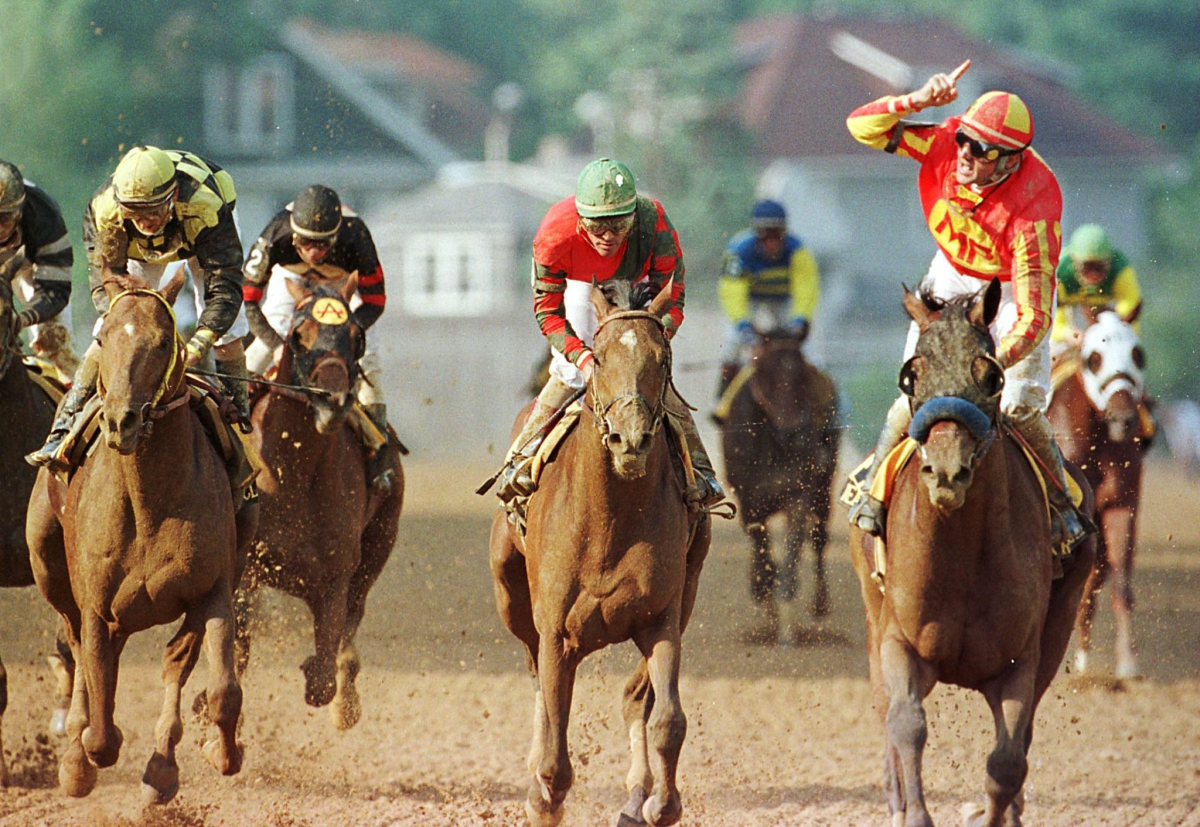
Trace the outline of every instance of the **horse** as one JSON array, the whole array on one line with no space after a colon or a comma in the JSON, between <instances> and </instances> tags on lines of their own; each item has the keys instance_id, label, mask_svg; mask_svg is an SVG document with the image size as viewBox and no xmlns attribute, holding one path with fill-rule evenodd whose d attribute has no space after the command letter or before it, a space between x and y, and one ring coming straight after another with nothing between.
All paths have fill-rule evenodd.
<instances>
[{"instance_id":1,"label":"horse","mask_svg":"<svg viewBox=\"0 0 1200 827\"><path fill-rule=\"evenodd\" d=\"M74 667L73 693L66 723L68 745L60 761L59 784L70 797L87 796L97 781L97 769L114 765L124 739L113 718L120 653L131 634L184 618L163 654L164 705L155 728L154 747L141 780L147 803L163 804L175 797L180 779L174 751L182 736L180 694L203 649L209 665L206 713L217 734L202 747L207 760L224 776L239 772L244 752L235 735L243 696L233 666L234 627L232 599L257 519L257 504L246 501L236 508L223 458L188 403L184 351L171 307L183 282L177 279L161 294L134 278L106 273L103 285L111 303L96 339L102 439L65 484L44 467L38 474L25 527L34 577L39 589L64 620Z\"/></svg>"},{"instance_id":2,"label":"horse","mask_svg":"<svg viewBox=\"0 0 1200 827\"><path fill-rule=\"evenodd\" d=\"M1116 622L1116 677L1122 680L1140 675L1132 643L1132 613L1134 606L1132 579L1143 464L1148 441L1144 440L1139 410L1145 399L1144 380L1145 353L1133 326L1111 311L1101 312L1084 333L1076 367L1054 392L1048 414L1064 456L1081 467L1096 495L1098 518L1098 565L1087 587L1077 622L1078 642L1073 663L1078 674L1088 671L1092 629L1100 593L1110 576L1113 580L1111 601Z\"/></svg>"},{"instance_id":3,"label":"horse","mask_svg":"<svg viewBox=\"0 0 1200 827\"><path fill-rule=\"evenodd\" d=\"M682 635L694 605L700 572L712 537L709 516L688 510L672 460L664 420L664 402L670 391L670 346L662 319L670 298L670 283L646 304L647 294L618 281L591 291L598 322L593 345L595 367L583 399L584 417L560 445L528 503L526 535L522 536L501 510L494 519L489 540L497 608L505 626L523 643L535 685L535 724L528 766L533 777L524 809L533 827L559 825L574 776L566 743L575 672L586 655L608 646L632 639L643 656L624 691L623 710L633 757L626 781L629 796L618 825L670 825L678 822L683 811L675 774L687 727L678 691ZM514 436L528 412L528 406L514 425Z\"/></svg>"},{"instance_id":4,"label":"horse","mask_svg":"<svg viewBox=\"0 0 1200 827\"><path fill-rule=\"evenodd\" d=\"M31 586L34 582L24 530L27 507L36 478L36 470L24 461L24 455L36 449L50 428L55 412L55 402L31 380L21 361L20 331L13 301L12 274L24 260L20 256L0 266L0 420L8 423L7 437L0 443L0 587L17 588ZM6 671L0 661L0 719L6 710L8 700ZM9 774L0 742L0 787L9 786Z\"/></svg>"},{"instance_id":5,"label":"horse","mask_svg":"<svg viewBox=\"0 0 1200 827\"><path fill-rule=\"evenodd\" d=\"M347 423L364 335L347 309L358 283L353 275L339 287L324 285L305 287L286 282L296 301L295 316L278 366L277 385L269 385L252 408L253 438L273 478L262 485L260 525L237 602L239 614L238 674L247 664L250 641L248 627L251 594L266 585L303 600L313 614L315 654L304 660L305 702L314 707L329 705L335 727L345 730L357 724L362 710L354 683L361 664L353 640L364 614L367 594L388 560L396 540L403 501L404 481L394 437L383 449L392 453L397 476L389 493L381 495L368 487L365 452L359 437Z\"/></svg>"},{"instance_id":6,"label":"horse","mask_svg":"<svg viewBox=\"0 0 1200 827\"><path fill-rule=\"evenodd\" d=\"M721 418L723 450L727 477L739 500L742 526L753 546L750 586L753 602L763 610L765 625L750 634L756 640L787 642L795 630L779 624L779 602L791 608L798 593L797 565L806 540L812 547L815 585L811 605L812 616L822 619L830 612L824 558L827 543L831 484L836 467L839 436L836 391L831 377L805 360L801 339L787 332L771 332L761 335L751 354L753 372L733 397L727 415ZM777 513L786 516L786 553L781 566L772 558L767 520Z\"/></svg>"},{"instance_id":7,"label":"horse","mask_svg":"<svg viewBox=\"0 0 1200 827\"><path fill-rule=\"evenodd\" d=\"M982 692L992 710L997 728L995 747L987 761L986 806L965 805L963 815L967 827L1019 825L1036 706L1058 670L1069 641L1072 625L1095 554L1094 538L1080 545L1063 563L1064 576L1054 580L1049 514L1040 483L1018 444L997 425L1004 374L987 329L999 307L1000 285L994 278L980 294L943 301L905 291L904 305L921 332L914 356L901 368L900 383L915 411L910 433L920 443L895 480L886 518L884 564L875 569L872 538L856 528L851 529L851 555L866 609L870 676L875 704L888 736L885 775L888 806L893 825L928 827L933 824L925 805L921 766L927 731L922 701L939 681ZM1076 469L1071 471L1085 492L1084 512L1093 506L1085 481Z\"/></svg>"}]
</instances>

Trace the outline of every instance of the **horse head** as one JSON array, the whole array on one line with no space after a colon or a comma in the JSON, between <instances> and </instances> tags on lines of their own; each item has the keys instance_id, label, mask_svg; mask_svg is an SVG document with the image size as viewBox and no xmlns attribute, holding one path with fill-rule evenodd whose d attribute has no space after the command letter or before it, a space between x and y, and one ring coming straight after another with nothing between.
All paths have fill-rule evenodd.
<instances>
[{"instance_id":1,"label":"horse head","mask_svg":"<svg viewBox=\"0 0 1200 827\"><path fill-rule=\"evenodd\" d=\"M12 279L16 271L24 261L23 256L17 255L0 266L0 379L6 374L14 354L19 351L18 335L19 331L13 298Z\"/></svg>"},{"instance_id":2,"label":"horse head","mask_svg":"<svg viewBox=\"0 0 1200 827\"><path fill-rule=\"evenodd\" d=\"M612 460L615 473L625 479L637 479L645 474L653 437L662 423L664 401L670 385L670 348L662 318L670 301L673 282L669 282L655 297L647 285L630 286L627 282L612 281L602 286L593 285L592 302L597 314L597 327L593 343L594 369L586 401Z\"/></svg>"},{"instance_id":3,"label":"horse head","mask_svg":"<svg viewBox=\"0 0 1200 827\"><path fill-rule=\"evenodd\" d=\"M909 398L914 417L908 433L920 443L920 477L929 493L931 503L944 513L961 507L973 478L975 464L986 452L995 434L994 426L1005 376L988 329L999 307L1000 283L995 279L978 294L942 301L925 294L917 295L905 289L904 304L920 333L914 354L901 369L899 387Z\"/></svg>"},{"instance_id":4,"label":"horse head","mask_svg":"<svg viewBox=\"0 0 1200 827\"><path fill-rule=\"evenodd\" d=\"M1117 313L1109 311L1099 313L1094 324L1087 328L1081 346L1082 368L1081 375L1085 391L1094 408L1104 417L1111 442L1125 442L1140 433L1138 407L1144 397L1144 377L1145 355L1138 336L1130 323L1121 319Z\"/></svg>"},{"instance_id":5,"label":"horse head","mask_svg":"<svg viewBox=\"0 0 1200 827\"><path fill-rule=\"evenodd\" d=\"M748 383L749 391L757 405L766 415L771 425L779 435L789 437L796 435L812 420L812 403L806 387L808 378L807 364L802 349L804 336L785 331L774 331L761 334L752 351L751 358L755 369Z\"/></svg>"},{"instance_id":6,"label":"horse head","mask_svg":"<svg viewBox=\"0 0 1200 827\"><path fill-rule=\"evenodd\" d=\"M182 278L173 279L163 292L152 289L140 279L107 273L102 283L109 300L109 307L96 338L99 345L98 366L98 391L103 401L102 429L108 446L123 454L131 454L150 429L154 410L163 403L174 400L184 382L183 344L178 334L172 306L184 282Z\"/></svg>"},{"instance_id":7,"label":"horse head","mask_svg":"<svg viewBox=\"0 0 1200 827\"><path fill-rule=\"evenodd\" d=\"M364 332L354 320L348 305L358 286L357 274L352 273L349 277L333 283L309 282L298 284L289 279L285 282L296 304L286 349L280 365L279 377L318 392L310 395L316 430L321 434L330 433L341 426L354 401L353 390L365 341Z\"/></svg>"}]
</instances>

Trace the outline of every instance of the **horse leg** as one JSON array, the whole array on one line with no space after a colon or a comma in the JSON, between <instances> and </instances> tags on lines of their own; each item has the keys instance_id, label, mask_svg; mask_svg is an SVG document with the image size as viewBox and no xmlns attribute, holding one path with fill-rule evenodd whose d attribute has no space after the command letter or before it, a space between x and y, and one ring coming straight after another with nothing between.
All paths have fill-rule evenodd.
<instances>
[{"instance_id":1,"label":"horse leg","mask_svg":"<svg viewBox=\"0 0 1200 827\"><path fill-rule=\"evenodd\" d=\"M52 736L64 736L67 730L66 721L74 689L75 661L68 642L66 627L66 621L60 618L55 641L56 651L47 657L47 661L55 680L55 706L49 726L49 731Z\"/></svg>"},{"instance_id":2,"label":"horse leg","mask_svg":"<svg viewBox=\"0 0 1200 827\"><path fill-rule=\"evenodd\" d=\"M155 748L148 762L142 778L143 800L149 804L165 804L173 799L178 790L179 771L175 755L176 746L182 738L183 726L180 710L182 689L198 659L204 632L204 617L194 610L186 613L182 624L165 649L163 658L162 679L164 690L163 706L155 728Z\"/></svg>"},{"instance_id":3,"label":"horse leg","mask_svg":"<svg viewBox=\"0 0 1200 827\"><path fill-rule=\"evenodd\" d=\"M1092 634L1099 598L1109 574L1110 569L1103 529L1097 535L1097 551L1095 564L1084 588L1084 594L1078 609L1076 623L1078 634L1078 644L1073 660L1075 672L1082 675L1088 671L1089 665Z\"/></svg>"},{"instance_id":4,"label":"horse leg","mask_svg":"<svg viewBox=\"0 0 1200 827\"><path fill-rule=\"evenodd\" d=\"M9 773L3 750L2 725L2 721L3 715L7 708L8 699L7 684L7 672L3 665L2 661L0 661L0 786L5 788L9 786Z\"/></svg>"},{"instance_id":5,"label":"horse leg","mask_svg":"<svg viewBox=\"0 0 1200 827\"><path fill-rule=\"evenodd\" d=\"M1140 677L1141 673L1138 667L1132 640L1132 612L1135 605L1132 584L1136 515L1133 509L1119 508L1106 511L1104 526L1106 552L1113 581L1110 597L1113 609L1116 629L1115 653L1116 657L1115 674L1118 679L1128 679Z\"/></svg>"},{"instance_id":6,"label":"horse leg","mask_svg":"<svg viewBox=\"0 0 1200 827\"><path fill-rule=\"evenodd\" d=\"M806 533L806 516L796 503L787 509L784 542L785 546L783 563L776 576L776 591L780 604L781 621L778 642L783 645L789 645L797 641L801 623L798 599L799 592L798 577L799 560L802 554Z\"/></svg>"},{"instance_id":7,"label":"horse leg","mask_svg":"<svg viewBox=\"0 0 1200 827\"><path fill-rule=\"evenodd\" d=\"M118 666L116 643L104 621L92 612L82 616L80 659L88 690L88 723L81 736L82 745L89 761L97 768L105 768L114 765L118 759L123 736L113 722Z\"/></svg>"},{"instance_id":8,"label":"horse leg","mask_svg":"<svg viewBox=\"0 0 1200 827\"><path fill-rule=\"evenodd\" d=\"M653 786L654 778L650 768L646 724L653 705L654 694L650 682L647 661L642 657L624 690L622 710L630 742L631 762L625 784L629 797L618 818L617 827L632 827L646 824L641 812Z\"/></svg>"},{"instance_id":9,"label":"horse leg","mask_svg":"<svg viewBox=\"0 0 1200 827\"><path fill-rule=\"evenodd\" d=\"M194 610L204 622L203 643L209 674L208 686L206 692L208 720L216 726L218 737L206 742L203 747L203 753L213 767L223 775L234 775L240 771L243 758L243 747L235 740L241 710L243 694L237 678L234 663L235 622L233 616L232 583L222 579L214 587L201 605Z\"/></svg>"},{"instance_id":10,"label":"horse leg","mask_svg":"<svg viewBox=\"0 0 1200 827\"><path fill-rule=\"evenodd\" d=\"M58 777L59 783L65 794L72 797L82 797L88 795L95 786L98 774L95 766L88 760L81 742L81 736L88 723L89 699L80 650L79 629L65 618L63 624L73 656L74 670L71 704L65 722L68 743L60 762Z\"/></svg>"},{"instance_id":11,"label":"horse leg","mask_svg":"<svg viewBox=\"0 0 1200 827\"><path fill-rule=\"evenodd\" d=\"M985 808L967 804L963 807L964 827L1020 827L1019 807L1023 807L1023 801L1016 807L1028 769L1027 758L1028 742L1032 735L1031 723L1036 704L1036 681L1040 656L1039 647L1035 646L1032 653L1012 666L1006 674L982 689L992 710L996 728L996 746L988 757L986 790L988 797Z\"/></svg>"},{"instance_id":12,"label":"horse leg","mask_svg":"<svg viewBox=\"0 0 1200 827\"><path fill-rule=\"evenodd\" d=\"M769 530L764 522L749 522L744 526L752 545L750 586L755 618L753 624L745 637L746 642L752 644L773 644L778 640L780 626L778 605L776 599L776 566L771 556Z\"/></svg>"},{"instance_id":13,"label":"horse leg","mask_svg":"<svg viewBox=\"0 0 1200 827\"><path fill-rule=\"evenodd\" d=\"M308 705L315 707L325 706L333 700L336 690L336 666L337 656L346 621L350 577L346 576L314 595L309 604L314 620L314 634L315 654L306 659L301 666L305 676L305 700Z\"/></svg>"},{"instance_id":14,"label":"horse leg","mask_svg":"<svg viewBox=\"0 0 1200 827\"><path fill-rule=\"evenodd\" d=\"M534 780L527 797L526 813L533 827L555 827L562 822L564 814L563 801L573 782L573 772L567 746L567 737L574 680L578 664L573 652L564 651L565 641L557 634L550 633L542 636L538 656L538 672L544 721L544 741Z\"/></svg>"},{"instance_id":15,"label":"horse leg","mask_svg":"<svg viewBox=\"0 0 1200 827\"><path fill-rule=\"evenodd\" d=\"M678 692L678 683L681 653L681 635L677 610L672 610L658 626L635 634L634 640L646 660L650 683L653 690L653 706L646 724L646 735L655 782L651 795L642 808L643 819L654 827L677 824L682 814L682 805L676 781L678 761L686 733L687 723Z\"/></svg>"},{"instance_id":16,"label":"horse leg","mask_svg":"<svg viewBox=\"0 0 1200 827\"><path fill-rule=\"evenodd\" d=\"M880 647L880 672L887 700L885 727L891 747L895 752L901 769L905 827L933 827L924 799L922 775L922 757L927 737L927 724L922 702L936 682L932 668L919 659L906 643L896 638L885 637Z\"/></svg>"},{"instance_id":17,"label":"horse leg","mask_svg":"<svg viewBox=\"0 0 1200 827\"><path fill-rule=\"evenodd\" d=\"M830 603L825 564L825 553L828 543L828 528L831 501L828 493L832 480L826 480L823 487L818 484L808 496L810 520L808 528L813 557L814 589L811 608L813 617L819 619L825 618L830 613Z\"/></svg>"}]
</instances>

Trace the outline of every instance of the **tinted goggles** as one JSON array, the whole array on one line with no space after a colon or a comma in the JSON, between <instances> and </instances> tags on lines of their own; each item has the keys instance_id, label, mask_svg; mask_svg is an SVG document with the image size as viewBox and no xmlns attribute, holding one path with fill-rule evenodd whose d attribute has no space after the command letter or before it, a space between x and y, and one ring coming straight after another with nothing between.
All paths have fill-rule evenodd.
<instances>
[{"instance_id":1,"label":"tinted goggles","mask_svg":"<svg viewBox=\"0 0 1200 827\"><path fill-rule=\"evenodd\" d=\"M332 247L334 243L334 237L317 239L305 237L298 234L293 234L293 242L294 246L317 250L328 249Z\"/></svg>"},{"instance_id":2,"label":"tinted goggles","mask_svg":"<svg viewBox=\"0 0 1200 827\"><path fill-rule=\"evenodd\" d=\"M993 162L1002 157L1019 153L1021 149L1013 149L984 143L971 137L959 128L955 135L956 144L960 147L967 145L972 156L977 159Z\"/></svg>"},{"instance_id":3,"label":"tinted goggles","mask_svg":"<svg viewBox=\"0 0 1200 827\"><path fill-rule=\"evenodd\" d=\"M599 237L611 232L617 235L623 235L631 231L635 221L635 212L623 215L595 218L581 217L580 221L583 228L589 233Z\"/></svg>"}]
</instances>

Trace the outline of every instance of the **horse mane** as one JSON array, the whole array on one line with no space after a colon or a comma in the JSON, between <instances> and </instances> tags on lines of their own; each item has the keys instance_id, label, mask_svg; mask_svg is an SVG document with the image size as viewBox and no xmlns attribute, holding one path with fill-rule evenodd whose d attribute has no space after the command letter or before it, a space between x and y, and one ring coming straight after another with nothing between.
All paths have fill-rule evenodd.
<instances>
[{"instance_id":1,"label":"horse mane","mask_svg":"<svg viewBox=\"0 0 1200 827\"><path fill-rule=\"evenodd\" d=\"M619 310L640 310L648 306L659 292L649 280L638 283L615 279L596 284L607 300Z\"/></svg>"},{"instance_id":2,"label":"horse mane","mask_svg":"<svg viewBox=\"0 0 1200 827\"><path fill-rule=\"evenodd\" d=\"M947 298L935 296L929 288L921 287L918 294L923 304L931 311L941 314L949 313L953 316L965 318L967 313L980 297L980 293L969 293Z\"/></svg>"}]
</instances>

